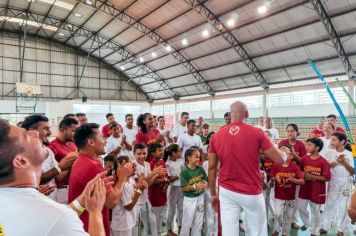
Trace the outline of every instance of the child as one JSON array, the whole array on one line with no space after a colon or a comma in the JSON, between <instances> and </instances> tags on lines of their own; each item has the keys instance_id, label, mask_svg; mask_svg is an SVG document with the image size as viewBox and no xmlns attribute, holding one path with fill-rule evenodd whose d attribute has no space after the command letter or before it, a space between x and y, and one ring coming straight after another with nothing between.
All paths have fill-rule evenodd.
<instances>
[{"instance_id":1,"label":"child","mask_svg":"<svg viewBox=\"0 0 356 236\"><path fill-rule=\"evenodd\" d=\"M295 207L296 187L297 184L300 185L304 184L304 175L298 166L298 165L290 161L294 157L290 146L284 145L279 148L282 152L286 152L288 156L286 163L282 165L274 164L269 174L271 179L271 181L275 183L274 206L274 232L272 236L278 236L280 231L283 235L290 235L293 212Z\"/></svg>"},{"instance_id":2,"label":"child","mask_svg":"<svg viewBox=\"0 0 356 236\"><path fill-rule=\"evenodd\" d=\"M166 162L168 177L170 181L171 185L169 196L168 214L167 221L167 236L177 236L172 230L174 216L177 208L178 209L178 213L177 217L178 221L178 227L181 228L182 222L182 217L183 197L180 186L179 176L184 166L184 161L181 157L181 152L180 147L176 144L172 144L166 148L164 154Z\"/></svg>"},{"instance_id":3,"label":"child","mask_svg":"<svg viewBox=\"0 0 356 236\"><path fill-rule=\"evenodd\" d=\"M164 209L167 202L167 189L169 184L169 180L166 173L164 173L155 178L152 184L148 189L149 199L152 205L153 212L156 217L157 225L157 232L160 236L160 228L162 224L164 216ZM148 152L152 157L150 163L151 171L158 167L161 167L165 169L167 168L163 159L164 153L163 146L159 143L153 143L148 147Z\"/></svg>"},{"instance_id":4,"label":"child","mask_svg":"<svg viewBox=\"0 0 356 236\"><path fill-rule=\"evenodd\" d=\"M118 204L114 207L112 213L111 230L113 236L133 236L133 230L136 224L136 216L134 208L142 193L147 187L147 183L141 175L138 180L137 185L132 177L127 179L123 188L123 193L121 198ZM126 157L118 157L118 163L122 163L123 161L130 162L129 157L125 156Z\"/></svg>"},{"instance_id":5,"label":"child","mask_svg":"<svg viewBox=\"0 0 356 236\"><path fill-rule=\"evenodd\" d=\"M157 224L155 215L153 214L152 207L148 199L148 195L147 190L144 190L136 206L137 220L140 218L142 221L144 228L144 236L146 236L150 233L153 236L157 236ZM163 174L165 170L161 167L156 168L151 173L151 168L149 163L145 161L147 157L147 147L143 144L136 144L134 147L134 154L136 159L135 164L136 162L136 170L135 174L138 176L143 175L149 187L153 182L157 178L159 174Z\"/></svg>"},{"instance_id":6,"label":"child","mask_svg":"<svg viewBox=\"0 0 356 236\"><path fill-rule=\"evenodd\" d=\"M336 219L338 235L344 235L344 234L351 222L350 218L347 215L347 209L350 198L353 178L354 170L354 165L352 152L348 151L344 147L347 141L347 136L341 132L334 132L331 136L330 146L334 148L325 153L325 157L329 163L331 168L331 179L329 183L328 193L323 218L321 233L327 233L327 231L331 225L331 220L336 214Z\"/></svg>"},{"instance_id":7,"label":"child","mask_svg":"<svg viewBox=\"0 0 356 236\"><path fill-rule=\"evenodd\" d=\"M218 215L216 211L213 208L211 204L211 196L209 187L207 185L207 189L204 192L204 200L205 210L204 214L205 228L205 236L217 236L218 234ZM203 168L206 173L208 173L209 164L208 163L208 157L206 154L204 157L205 161L203 163ZM218 184L215 185L218 186Z\"/></svg>"},{"instance_id":8,"label":"child","mask_svg":"<svg viewBox=\"0 0 356 236\"><path fill-rule=\"evenodd\" d=\"M200 153L198 149L190 148L186 150L185 155L186 165L183 169L180 176L182 192L184 197L183 204L183 219L181 232L181 236L190 236L190 229L192 230L191 235L196 236L201 235L201 231L203 222L204 210L204 191L207 186L207 177L206 173L203 168L199 166L200 160Z\"/></svg>"},{"instance_id":9,"label":"child","mask_svg":"<svg viewBox=\"0 0 356 236\"><path fill-rule=\"evenodd\" d=\"M301 169L304 173L305 184L300 187L299 198L297 202L297 206L302 220L304 225L301 229L304 231L311 226L311 235L320 235L320 212L321 204L325 204L326 182L330 180L330 169L329 164L319 153L323 147L323 143L321 139L317 138L311 138L307 140L307 152L310 154L303 157L301 163ZM307 208L310 204L311 212L311 220Z\"/></svg>"}]
</instances>

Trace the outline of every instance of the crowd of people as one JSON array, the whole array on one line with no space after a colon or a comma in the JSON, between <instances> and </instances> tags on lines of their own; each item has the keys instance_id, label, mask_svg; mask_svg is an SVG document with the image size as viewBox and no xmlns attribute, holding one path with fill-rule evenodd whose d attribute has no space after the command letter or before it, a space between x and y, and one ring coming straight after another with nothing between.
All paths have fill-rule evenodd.
<instances>
[{"instance_id":1,"label":"crowd of people","mask_svg":"<svg viewBox=\"0 0 356 236\"><path fill-rule=\"evenodd\" d=\"M0 119L0 235L52 235L105 235L122 236L147 235L156 236L166 232L170 236L198 236L237 235L243 231L249 236L268 236L268 226L273 232L273 236L290 235L291 227L303 231L310 229L311 235L319 235L327 232L335 224L338 236L345 235L352 220L356 220L356 195L351 197L354 171L353 156L344 130L337 125L336 115L329 115L326 122L320 121L307 140L299 140L299 125L291 123L286 126L286 139L280 139L279 131L273 125L271 117L259 117L256 127L245 123L249 115L246 105L236 101L224 115L225 124L214 132L201 116L196 120L190 118L188 112L182 112L179 120L170 130L165 124L165 117L145 113L137 117L135 127L133 114L125 115L125 124L119 124L112 113L106 114L107 124L102 127L95 123L90 123L84 113L67 114L59 124L57 137L50 141L52 134L48 118L42 115L30 115L16 127ZM304 223L300 227L298 221Z\"/></svg>"}]
</instances>

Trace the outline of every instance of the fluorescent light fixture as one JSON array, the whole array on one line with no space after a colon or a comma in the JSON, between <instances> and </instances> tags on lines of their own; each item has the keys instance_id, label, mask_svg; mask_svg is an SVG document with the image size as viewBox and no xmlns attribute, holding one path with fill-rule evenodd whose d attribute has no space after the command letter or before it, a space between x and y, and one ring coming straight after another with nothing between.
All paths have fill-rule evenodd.
<instances>
[{"instance_id":1,"label":"fluorescent light fixture","mask_svg":"<svg viewBox=\"0 0 356 236\"><path fill-rule=\"evenodd\" d=\"M89 5L92 5L93 4L92 0L85 0L85 3Z\"/></svg>"},{"instance_id":2,"label":"fluorescent light fixture","mask_svg":"<svg viewBox=\"0 0 356 236\"><path fill-rule=\"evenodd\" d=\"M139 60L141 63L144 62L144 58L140 57Z\"/></svg>"},{"instance_id":3,"label":"fluorescent light fixture","mask_svg":"<svg viewBox=\"0 0 356 236\"><path fill-rule=\"evenodd\" d=\"M59 32L58 34L59 36L63 36L66 35L62 32Z\"/></svg>"},{"instance_id":4,"label":"fluorescent light fixture","mask_svg":"<svg viewBox=\"0 0 356 236\"><path fill-rule=\"evenodd\" d=\"M229 27L233 27L235 24L235 20L233 19L229 19L227 22L227 26Z\"/></svg>"},{"instance_id":5,"label":"fluorescent light fixture","mask_svg":"<svg viewBox=\"0 0 356 236\"><path fill-rule=\"evenodd\" d=\"M183 39L182 42L183 45L187 45L188 43L187 39Z\"/></svg>"},{"instance_id":6,"label":"fluorescent light fixture","mask_svg":"<svg viewBox=\"0 0 356 236\"><path fill-rule=\"evenodd\" d=\"M36 2L41 3L39 2L50 4L52 4L50 5L54 4L54 6L62 8L69 10L72 10L74 7L74 5L60 0L28 0L26 1Z\"/></svg>"},{"instance_id":7,"label":"fluorescent light fixture","mask_svg":"<svg viewBox=\"0 0 356 236\"><path fill-rule=\"evenodd\" d=\"M151 53L153 54L151 54L153 58L154 58L158 55L154 52Z\"/></svg>"},{"instance_id":8,"label":"fluorescent light fixture","mask_svg":"<svg viewBox=\"0 0 356 236\"><path fill-rule=\"evenodd\" d=\"M120 68L122 71L126 69L125 68L124 66L120 66Z\"/></svg>"},{"instance_id":9,"label":"fluorescent light fixture","mask_svg":"<svg viewBox=\"0 0 356 236\"><path fill-rule=\"evenodd\" d=\"M167 52L169 52L173 49L172 48L169 44L168 46L165 47L167 48L165 48Z\"/></svg>"},{"instance_id":10,"label":"fluorescent light fixture","mask_svg":"<svg viewBox=\"0 0 356 236\"><path fill-rule=\"evenodd\" d=\"M209 31L207 29L203 31L202 34L204 37L208 37L209 35Z\"/></svg>"},{"instance_id":11,"label":"fluorescent light fixture","mask_svg":"<svg viewBox=\"0 0 356 236\"><path fill-rule=\"evenodd\" d=\"M81 13L77 12L75 12L74 15L75 16L79 18L81 18L83 15Z\"/></svg>"},{"instance_id":12,"label":"fluorescent light fixture","mask_svg":"<svg viewBox=\"0 0 356 236\"><path fill-rule=\"evenodd\" d=\"M41 24L37 22L29 20L25 21L27 20L17 18L13 18L5 16L0 16L0 21L6 21L14 23L17 23L21 25L27 23L27 25L37 27L41 27L45 29L53 31L57 31L58 29L59 28L49 25L45 24Z\"/></svg>"},{"instance_id":13,"label":"fluorescent light fixture","mask_svg":"<svg viewBox=\"0 0 356 236\"><path fill-rule=\"evenodd\" d=\"M259 7L258 8L257 10L259 14L263 14L267 12L267 6L264 5Z\"/></svg>"}]
</instances>

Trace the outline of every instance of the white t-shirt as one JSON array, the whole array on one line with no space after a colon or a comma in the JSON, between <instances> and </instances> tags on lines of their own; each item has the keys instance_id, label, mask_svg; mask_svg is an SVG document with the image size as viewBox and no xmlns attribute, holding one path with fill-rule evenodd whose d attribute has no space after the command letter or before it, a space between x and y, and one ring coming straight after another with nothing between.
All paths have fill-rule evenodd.
<instances>
[{"instance_id":1,"label":"white t-shirt","mask_svg":"<svg viewBox=\"0 0 356 236\"><path fill-rule=\"evenodd\" d=\"M320 150L319 154L326 159L326 157L325 156L328 151L332 150L331 146L330 145L331 138L327 139L325 138L327 137L320 137L320 138L323 142L323 147L321 151Z\"/></svg>"},{"instance_id":2,"label":"white t-shirt","mask_svg":"<svg viewBox=\"0 0 356 236\"><path fill-rule=\"evenodd\" d=\"M58 162L57 162L53 153L50 149L46 147L46 151L47 150L49 155L48 156L43 162L41 167L42 173L49 171L51 169L57 165L58 165ZM56 200L57 188L55 188L53 192L49 195L47 196L53 200ZM50 186L56 186L55 178L54 178L47 183L45 184L48 184Z\"/></svg>"},{"instance_id":3,"label":"white t-shirt","mask_svg":"<svg viewBox=\"0 0 356 236\"><path fill-rule=\"evenodd\" d=\"M112 215L111 228L116 231L126 231L132 229L136 224L136 212L133 207L133 209L129 211L125 209L125 206L131 203L134 195L134 180L131 176L124 184L122 196L118 204L114 207L112 211Z\"/></svg>"},{"instance_id":4,"label":"white t-shirt","mask_svg":"<svg viewBox=\"0 0 356 236\"><path fill-rule=\"evenodd\" d=\"M266 128L263 130L268 131L271 133L272 140L275 141L279 140L279 133L277 129L273 127L269 129Z\"/></svg>"},{"instance_id":5,"label":"white t-shirt","mask_svg":"<svg viewBox=\"0 0 356 236\"><path fill-rule=\"evenodd\" d=\"M0 188L0 223L3 227L4 231L3 233L7 236L16 235L56 236L61 235L80 236L89 235L84 231L82 222L79 218L75 211L68 206L63 204L59 204L41 193L37 190L33 188Z\"/></svg>"},{"instance_id":6,"label":"white t-shirt","mask_svg":"<svg viewBox=\"0 0 356 236\"><path fill-rule=\"evenodd\" d=\"M203 147L203 145L200 136L199 136L195 134L192 136L187 133L184 133L178 137L177 143L182 149L182 156L184 157L186 150L193 146L196 146L200 148L201 150Z\"/></svg>"},{"instance_id":7,"label":"white t-shirt","mask_svg":"<svg viewBox=\"0 0 356 236\"><path fill-rule=\"evenodd\" d=\"M343 154L348 163L351 167L354 167L354 164L352 152L345 150L344 151L340 153L335 150L337 149L331 149L325 154L326 158L329 163L334 162L339 156ZM338 164L333 168L331 168L331 172L332 178L348 178L352 176L343 165L339 164Z\"/></svg>"},{"instance_id":8,"label":"white t-shirt","mask_svg":"<svg viewBox=\"0 0 356 236\"><path fill-rule=\"evenodd\" d=\"M175 137L179 138L179 136L187 132L187 130L186 126L183 126L179 123L178 123L174 125L173 130L171 136L172 138Z\"/></svg>"},{"instance_id":9,"label":"white t-shirt","mask_svg":"<svg viewBox=\"0 0 356 236\"><path fill-rule=\"evenodd\" d=\"M173 160L168 159L166 163L168 177L169 175L170 177L179 175L184 166L184 160L183 158L179 158L175 161L171 161ZM171 183L171 185L176 186L180 186L180 179L178 179Z\"/></svg>"},{"instance_id":10,"label":"white t-shirt","mask_svg":"<svg viewBox=\"0 0 356 236\"><path fill-rule=\"evenodd\" d=\"M138 128L135 126L134 125L132 129L130 129L125 126L123 128L123 132L127 139L127 142L131 144L132 144L135 139L136 139L136 135L138 131Z\"/></svg>"},{"instance_id":11,"label":"white t-shirt","mask_svg":"<svg viewBox=\"0 0 356 236\"><path fill-rule=\"evenodd\" d=\"M108 154L114 150L120 145L122 141L122 137L116 138L111 135L106 141L106 153ZM120 152L117 156L127 156L133 159L132 152L124 147L123 147Z\"/></svg>"},{"instance_id":12,"label":"white t-shirt","mask_svg":"<svg viewBox=\"0 0 356 236\"><path fill-rule=\"evenodd\" d=\"M138 176L142 174L145 176L143 177L147 177L151 172L150 164L148 162L144 162L144 166L139 163L136 161L135 160L136 166L136 168L135 175ZM136 205L143 204L147 201L148 201L148 191L146 188L141 195Z\"/></svg>"}]
</instances>

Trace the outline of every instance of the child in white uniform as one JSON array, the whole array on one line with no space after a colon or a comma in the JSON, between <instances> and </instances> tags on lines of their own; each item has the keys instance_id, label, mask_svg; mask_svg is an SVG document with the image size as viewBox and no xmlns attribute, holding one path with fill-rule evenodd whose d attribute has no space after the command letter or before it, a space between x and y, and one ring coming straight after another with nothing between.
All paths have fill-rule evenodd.
<instances>
[{"instance_id":1,"label":"child in white uniform","mask_svg":"<svg viewBox=\"0 0 356 236\"><path fill-rule=\"evenodd\" d=\"M136 208L137 217L136 218L137 221L141 220L143 224L144 230L143 235L145 236L149 235L156 236L158 235L157 230L157 223L155 215L153 214L152 207L148 199L148 193L146 188L143 192L140 198L137 203ZM136 161L135 160L136 166L136 173L135 171L136 176L144 175L145 179L149 187L153 182L159 175L159 174L164 173L165 170L160 167L156 168L151 172L150 164L145 161L147 157L147 147L143 144L136 144L134 147L134 153Z\"/></svg>"},{"instance_id":2,"label":"child in white uniform","mask_svg":"<svg viewBox=\"0 0 356 236\"><path fill-rule=\"evenodd\" d=\"M334 132L331 136L331 145L334 149L329 150L325 155L325 157L329 163L331 168L331 179L329 183L328 194L322 221L322 228L321 233L325 233L331 226L331 221L336 214L336 219L338 235L344 235L350 225L351 221L347 213L347 208L350 202L351 192L354 170L354 164L352 152L349 151L344 148L347 138L345 134L341 132Z\"/></svg>"},{"instance_id":3,"label":"child in white uniform","mask_svg":"<svg viewBox=\"0 0 356 236\"><path fill-rule=\"evenodd\" d=\"M125 183L123 189L123 193L119 202L113 209L112 212L111 230L113 236L132 236L134 228L136 224L136 212L134 208L143 191L147 188L147 183L144 179L142 174L138 179L137 185L133 177L128 178ZM124 161L129 162L129 157L119 157L118 162L120 164Z\"/></svg>"},{"instance_id":4,"label":"child in white uniform","mask_svg":"<svg viewBox=\"0 0 356 236\"><path fill-rule=\"evenodd\" d=\"M184 166L184 161L181 157L181 152L180 147L176 144L172 144L165 149L165 157L168 176L171 184L169 195L168 215L167 218L167 236L177 236L173 231L173 222L176 209L178 210L177 219L178 223L178 227L181 228L182 224L182 218L183 196L181 190L179 176Z\"/></svg>"}]
</instances>

